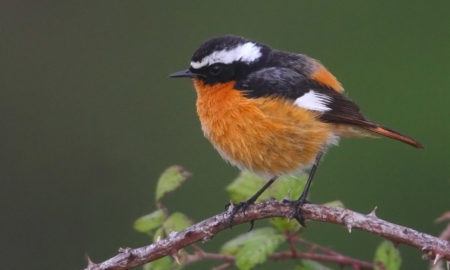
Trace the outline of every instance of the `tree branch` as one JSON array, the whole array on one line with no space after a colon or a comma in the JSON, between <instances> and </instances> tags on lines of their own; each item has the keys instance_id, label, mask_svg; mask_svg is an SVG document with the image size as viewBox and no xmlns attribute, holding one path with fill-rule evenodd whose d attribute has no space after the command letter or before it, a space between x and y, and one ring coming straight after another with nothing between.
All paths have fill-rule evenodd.
<instances>
[{"instance_id":1,"label":"tree branch","mask_svg":"<svg viewBox=\"0 0 450 270\"><path fill-rule=\"evenodd\" d=\"M345 226L350 232L353 227L391 240L397 244L402 243L422 250L428 257L436 262L443 258L450 261L450 242L403 226L394 224L378 218L373 211L367 215L358 213L347 209L330 207L311 204L306 204L300 207L304 217L309 220L331 223ZM227 211L209 218L179 232L172 232L169 236L150 245L134 249L129 248L121 249L117 255L101 263L97 264L89 260L89 266L84 270L120 270L129 269L155 260L168 255L175 255L180 249L196 242L209 240L216 234L230 226L229 217L233 207L230 207ZM294 211L293 205L275 200L270 200L249 206L245 212L236 214L231 225L237 225L255 220L276 217L291 218Z\"/></svg>"},{"instance_id":2,"label":"tree branch","mask_svg":"<svg viewBox=\"0 0 450 270\"><path fill-rule=\"evenodd\" d=\"M355 269L361 270L366 269L370 270L375 269L375 264L356 259L343 255L332 250L299 238L296 234L287 233L285 236L290 248L290 249L286 251L276 252L269 255L268 258L274 260L301 259L305 259L329 263L334 263L343 266L349 266ZM190 264L206 259L224 261L225 263L218 266L218 269L225 269L234 265L235 261L235 257L234 256L218 253L214 253L206 252L194 244L192 246L194 253L190 254L181 255L181 262L184 266ZM311 248L308 252L303 252L296 249L293 243L302 243ZM316 250L326 253L327 254L315 253ZM217 269L217 267L212 269Z\"/></svg>"}]
</instances>

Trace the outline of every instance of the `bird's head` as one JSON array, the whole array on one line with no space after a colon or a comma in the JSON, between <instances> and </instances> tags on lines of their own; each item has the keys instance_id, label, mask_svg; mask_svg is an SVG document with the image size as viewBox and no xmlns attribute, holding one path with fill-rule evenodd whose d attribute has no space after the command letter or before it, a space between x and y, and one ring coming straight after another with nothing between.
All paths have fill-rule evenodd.
<instances>
[{"instance_id":1,"label":"bird's head","mask_svg":"<svg viewBox=\"0 0 450 270\"><path fill-rule=\"evenodd\" d=\"M271 50L268 46L248 40L243 37L228 35L210 39L205 42L196 50L191 59L190 66L188 69L173 73L169 76L174 78L181 77L196 78L207 84L212 85L219 83L223 83L239 79L244 77L251 72L261 68L264 64Z\"/></svg>"}]
</instances>

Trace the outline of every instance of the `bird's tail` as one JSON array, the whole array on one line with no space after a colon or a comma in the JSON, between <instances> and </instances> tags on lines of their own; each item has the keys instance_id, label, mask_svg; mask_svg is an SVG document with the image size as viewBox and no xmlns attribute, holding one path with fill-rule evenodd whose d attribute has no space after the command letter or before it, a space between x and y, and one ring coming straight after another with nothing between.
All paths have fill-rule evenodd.
<instances>
[{"instance_id":1,"label":"bird's tail","mask_svg":"<svg viewBox=\"0 0 450 270\"><path fill-rule=\"evenodd\" d=\"M410 145L417 148L423 148L423 146L417 141L409 137L399 133L395 131L377 124L375 125L377 126L360 126L360 128L362 128L377 134L397 140Z\"/></svg>"}]
</instances>

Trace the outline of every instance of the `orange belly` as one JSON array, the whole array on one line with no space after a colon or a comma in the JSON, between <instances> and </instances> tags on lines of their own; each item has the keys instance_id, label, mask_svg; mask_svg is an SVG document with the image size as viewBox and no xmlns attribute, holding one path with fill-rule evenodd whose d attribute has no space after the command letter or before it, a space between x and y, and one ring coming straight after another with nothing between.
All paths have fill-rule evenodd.
<instances>
[{"instance_id":1,"label":"orange belly","mask_svg":"<svg viewBox=\"0 0 450 270\"><path fill-rule=\"evenodd\" d=\"M227 83L210 86L204 84L198 80L193 80L198 94L197 109L204 134L225 159L242 169L246 169L263 175L272 176L295 172L312 164L318 152L324 148L332 135L331 125L317 121L315 113L293 106L291 102L280 99L266 98L249 99L244 97L241 91L233 90L234 81Z\"/></svg>"}]
</instances>

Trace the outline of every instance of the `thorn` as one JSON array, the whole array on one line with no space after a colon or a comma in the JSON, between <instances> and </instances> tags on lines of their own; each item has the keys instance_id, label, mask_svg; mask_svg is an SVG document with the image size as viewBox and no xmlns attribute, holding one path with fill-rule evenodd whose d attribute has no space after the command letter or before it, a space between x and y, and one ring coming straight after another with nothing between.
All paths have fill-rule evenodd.
<instances>
[{"instance_id":1,"label":"thorn","mask_svg":"<svg viewBox=\"0 0 450 270\"><path fill-rule=\"evenodd\" d=\"M377 206L375 206L372 211L368 214L368 216L373 217L377 217L376 214Z\"/></svg>"},{"instance_id":2,"label":"thorn","mask_svg":"<svg viewBox=\"0 0 450 270\"><path fill-rule=\"evenodd\" d=\"M179 257L176 252L173 254L172 253L172 257L178 265L181 265L181 262Z\"/></svg>"},{"instance_id":3,"label":"thorn","mask_svg":"<svg viewBox=\"0 0 450 270\"><path fill-rule=\"evenodd\" d=\"M436 254L433 262L433 266L434 264L435 266L442 257L442 255L441 255L437 253Z\"/></svg>"},{"instance_id":4,"label":"thorn","mask_svg":"<svg viewBox=\"0 0 450 270\"><path fill-rule=\"evenodd\" d=\"M226 204L227 213L228 212L233 211L233 210L235 206L235 205L231 199L229 202L229 203Z\"/></svg>"},{"instance_id":5,"label":"thorn","mask_svg":"<svg viewBox=\"0 0 450 270\"><path fill-rule=\"evenodd\" d=\"M88 254L85 254L86 259L88 263L88 267L94 267L96 265L91 259Z\"/></svg>"},{"instance_id":6,"label":"thorn","mask_svg":"<svg viewBox=\"0 0 450 270\"><path fill-rule=\"evenodd\" d=\"M129 247L124 247L126 248L120 247L118 251L120 253L129 253L132 249Z\"/></svg>"},{"instance_id":7,"label":"thorn","mask_svg":"<svg viewBox=\"0 0 450 270\"><path fill-rule=\"evenodd\" d=\"M347 223L346 226L349 233L353 232L352 231L352 224L351 223Z\"/></svg>"},{"instance_id":8,"label":"thorn","mask_svg":"<svg viewBox=\"0 0 450 270\"><path fill-rule=\"evenodd\" d=\"M421 250L425 252L431 248L428 246L424 246L424 248L423 246Z\"/></svg>"},{"instance_id":9,"label":"thorn","mask_svg":"<svg viewBox=\"0 0 450 270\"><path fill-rule=\"evenodd\" d=\"M283 200L283 202L286 201L290 201L291 199L290 198L290 194L289 193L287 194L286 195Z\"/></svg>"},{"instance_id":10,"label":"thorn","mask_svg":"<svg viewBox=\"0 0 450 270\"><path fill-rule=\"evenodd\" d=\"M248 232L252 231L253 227L254 229L254 224L255 222L256 221L252 220L250 222L250 227L248 231Z\"/></svg>"}]
</instances>

